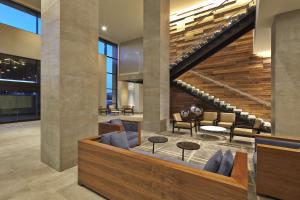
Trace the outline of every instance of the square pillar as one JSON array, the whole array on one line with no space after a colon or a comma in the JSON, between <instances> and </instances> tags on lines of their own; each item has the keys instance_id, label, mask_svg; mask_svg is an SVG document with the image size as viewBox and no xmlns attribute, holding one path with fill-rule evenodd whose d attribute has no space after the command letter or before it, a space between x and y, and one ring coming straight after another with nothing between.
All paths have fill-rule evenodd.
<instances>
[{"instance_id":1,"label":"square pillar","mask_svg":"<svg viewBox=\"0 0 300 200\"><path fill-rule=\"evenodd\" d=\"M300 85L300 66L299 68L300 58L300 10L296 10L278 15L274 18L272 29L272 133L278 136L300 138L300 128L299 124L300 114L300 95L299 91Z\"/></svg>"},{"instance_id":2,"label":"square pillar","mask_svg":"<svg viewBox=\"0 0 300 200\"><path fill-rule=\"evenodd\" d=\"M144 28L143 49L144 63L143 84L144 88L143 95L143 129L146 130L158 132L166 130L169 119L169 106L170 84L169 55L169 24L170 2L169 0L144 0Z\"/></svg>"},{"instance_id":3,"label":"square pillar","mask_svg":"<svg viewBox=\"0 0 300 200\"><path fill-rule=\"evenodd\" d=\"M41 160L59 172L77 165L77 156L78 140L98 134L98 104L99 82L98 49L98 14L99 4L98 0L90 0L86 1L78 0L42 0L42 7L41 11L43 24L42 31L41 76Z\"/></svg>"}]
</instances>

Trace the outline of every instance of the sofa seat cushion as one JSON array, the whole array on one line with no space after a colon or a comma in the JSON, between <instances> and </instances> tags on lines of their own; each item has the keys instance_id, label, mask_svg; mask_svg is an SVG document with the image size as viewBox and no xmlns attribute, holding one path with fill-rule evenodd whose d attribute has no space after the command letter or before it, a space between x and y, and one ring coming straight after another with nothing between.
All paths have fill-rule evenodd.
<instances>
[{"instance_id":1,"label":"sofa seat cushion","mask_svg":"<svg viewBox=\"0 0 300 200\"><path fill-rule=\"evenodd\" d=\"M231 122L219 122L218 125L222 127L230 129L233 125L233 123Z\"/></svg>"},{"instance_id":2,"label":"sofa seat cushion","mask_svg":"<svg viewBox=\"0 0 300 200\"><path fill-rule=\"evenodd\" d=\"M189 122L176 122L175 125L175 127L184 128L190 128L191 126ZM192 127L196 126L195 125L194 121L193 123L192 121Z\"/></svg>"},{"instance_id":3,"label":"sofa seat cushion","mask_svg":"<svg viewBox=\"0 0 300 200\"><path fill-rule=\"evenodd\" d=\"M218 150L207 162L203 169L210 172L216 173L219 169L223 156L222 151L220 150Z\"/></svg>"},{"instance_id":4,"label":"sofa seat cushion","mask_svg":"<svg viewBox=\"0 0 300 200\"><path fill-rule=\"evenodd\" d=\"M232 152L229 150L227 150L224 154L219 168L217 173L225 176L230 176L231 174L231 172L233 165L234 160Z\"/></svg>"},{"instance_id":5,"label":"sofa seat cushion","mask_svg":"<svg viewBox=\"0 0 300 200\"><path fill-rule=\"evenodd\" d=\"M242 128L234 128L233 133L235 134L249 136L253 136L253 138L255 134L253 133L252 129Z\"/></svg>"},{"instance_id":6,"label":"sofa seat cushion","mask_svg":"<svg viewBox=\"0 0 300 200\"><path fill-rule=\"evenodd\" d=\"M129 139L128 141L130 149L131 148L135 147L139 145L139 139L137 138L132 138L134 139Z\"/></svg>"},{"instance_id":7,"label":"sofa seat cushion","mask_svg":"<svg viewBox=\"0 0 300 200\"><path fill-rule=\"evenodd\" d=\"M127 137L126 132L119 132L121 133L117 133L111 134L111 145L117 147L125 149L129 149L129 145Z\"/></svg>"},{"instance_id":8,"label":"sofa seat cushion","mask_svg":"<svg viewBox=\"0 0 300 200\"><path fill-rule=\"evenodd\" d=\"M201 122L200 120L200 125L206 126L213 125L215 124L213 123L215 122L211 121L202 120Z\"/></svg>"},{"instance_id":9,"label":"sofa seat cushion","mask_svg":"<svg viewBox=\"0 0 300 200\"><path fill-rule=\"evenodd\" d=\"M136 138L138 138L138 132L126 131L127 139L130 140Z\"/></svg>"},{"instance_id":10,"label":"sofa seat cushion","mask_svg":"<svg viewBox=\"0 0 300 200\"><path fill-rule=\"evenodd\" d=\"M289 148L295 149L299 149L300 147L300 143L294 142L290 142L281 140L277 140L264 138L256 138L255 141L256 144L262 144L275 146Z\"/></svg>"},{"instance_id":11,"label":"sofa seat cushion","mask_svg":"<svg viewBox=\"0 0 300 200\"><path fill-rule=\"evenodd\" d=\"M192 163L176 159L166 156L163 156L158 154L154 154L150 152L143 151L135 148L131 148L130 150L141 154L153 157L158 158L162 160L168 161L174 163L189 167L194 168L192 169L196 169L203 170L203 167L199 164Z\"/></svg>"}]
</instances>

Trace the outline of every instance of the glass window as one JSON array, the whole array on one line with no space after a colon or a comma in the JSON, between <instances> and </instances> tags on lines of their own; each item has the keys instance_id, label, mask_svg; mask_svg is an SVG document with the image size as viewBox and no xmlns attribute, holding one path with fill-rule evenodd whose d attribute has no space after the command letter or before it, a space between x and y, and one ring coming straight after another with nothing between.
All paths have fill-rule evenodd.
<instances>
[{"instance_id":1,"label":"glass window","mask_svg":"<svg viewBox=\"0 0 300 200\"><path fill-rule=\"evenodd\" d=\"M107 97L107 105L116 104L117 104L117 81L118 61L118 46L109 42L102 40L100 40L98 44L99 48L99 54L107 55L106 56L106 65L107 75L106 79Z\"/></svg>"},{"instance_id":2,"label":"glass window","mask_svg":"<svg viewBox=\"0 0 300 200\"><path fill-rule=\"evenodd\" d=\"M35 15L26 12L5 4L4 3L0 3L0 23L6 24L10 26L16 27L16 28L20 29L34 33L38 33L38 29L37 22L38 24L38 19L37 12ZM20 7L20 5L17 6ZM12 4L14 3L9 3Z\"/></svg>"},{"instance_id":3,"label":"glass window","mask_svg":"<svg viewBox=\"0 0 300 200\"><path fill-rule=\"evenodd\" d=\"M0 54L0 123L15 122L19 121L38 120L40 117L40 61L21 57L3 54Z\"/></svg>"},{"instance_id":4,"label":"glass window","mask_svg":"<svg viewBox=\"0 0 300 200\"><path fill-rule=\"evenodd\" d=\"M98 47L99 54L105 54L105 44L103 42L99 41L98 43L99 49Z\"/></svg>"},{"instance_id":5,"label":"glass window","mask_svg":"<svg viewBox=\"0 0 300 200\"><path fill-rule=\"evenodd\" d=\"M110 89L114 88L111 86L113 86L113 82L112 84L113 79L113 75L108 73L107 72L106 81L106 88Z\"/></svg>"}]
</instances>

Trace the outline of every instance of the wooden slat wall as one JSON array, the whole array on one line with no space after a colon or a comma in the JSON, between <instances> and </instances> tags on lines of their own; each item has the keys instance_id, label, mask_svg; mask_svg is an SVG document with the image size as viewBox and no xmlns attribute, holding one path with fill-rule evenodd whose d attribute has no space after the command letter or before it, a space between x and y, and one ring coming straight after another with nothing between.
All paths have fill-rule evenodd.
<instances>
[{"instance_id":1,"label":"wooden slat wall","mask_svg":"<svg viewBox=\"0 0 300 200\"><path fill-rule=\"evenodd\" d=\"M248 94L265 101L271 102L271 59L258 57L253 54L253 32L252 30L206 60L195 67L192 70L217 81ZM257 102L228 89L217 85L211 82L205 81L198 77L197 75L187 72L178 78L210 94L242 109L264 119L266 121L270 121L271 117L271 108L263 105Z\"/></svg>"},{"instance_id":2,"label":"wooden slat wall","mask_svg":"<svg viewBox=\"0 0 300 200\"><path fill-rule=\"evenodd\" d=\"M217 108L197 98L174 86L171 86L170 99L170 116L171 120L173 118L172 114L175 113L179 113L183 110L189 109L192 105L198 105L202 107L205 111L213 111L217 112L218 110Z\"/></svg>"},{"instance_id":3,"label":"wooden slat wall","mask_svg":"<svg viewBox=\"0 0 300 200\"><path fill-rule=\"evenodd\" d=\"M245 13L248 6L245 3L238 0L233 1L229 1L221 6L203 11L197 12L193 10L186 14L186 17L177 21L170 23L170 63L172 63L184 53L191 45L195 45L204 34L210 35L211 33L215 32L216 28L228 22L229 18L238 14ZM213 14L209 14L214 10L215 11Z\"/></svg>"}]
</instances>

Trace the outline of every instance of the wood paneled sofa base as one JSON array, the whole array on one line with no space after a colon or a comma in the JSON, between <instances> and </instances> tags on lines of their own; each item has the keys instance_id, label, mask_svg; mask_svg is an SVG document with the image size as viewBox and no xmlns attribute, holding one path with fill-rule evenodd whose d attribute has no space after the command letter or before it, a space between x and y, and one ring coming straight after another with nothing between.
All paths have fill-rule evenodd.
<instances>
[{"instance_id":1,"label":"wood paneled sofa base","mask_svg":"<svg viewBox=\"0 0 300 200\"><path fill-rule=\"evenodd\" d=\"M98 193L104 197L113 200L142 200L146 199L157 200L181 200L185 199L192 200L209 200L213 199L220 200L238 200L247 199L248 181L247 154L245 153L237 152L235 159L231 177L228 177L189 167L145 155L132 151L119 148L104 144L98 142L101 136L94 138L86 139L79 141L78 150L78 183Z\"/></svg>"}]
</instances>

